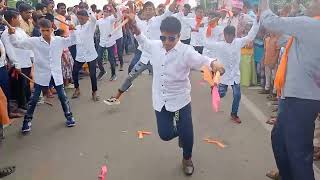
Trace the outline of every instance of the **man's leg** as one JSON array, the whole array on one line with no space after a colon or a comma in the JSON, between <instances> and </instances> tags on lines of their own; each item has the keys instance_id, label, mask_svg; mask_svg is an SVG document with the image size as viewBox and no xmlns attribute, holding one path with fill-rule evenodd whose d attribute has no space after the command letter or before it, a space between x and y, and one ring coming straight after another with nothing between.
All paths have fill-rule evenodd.
<instances>
[{"instance_id":1,"label":"man's leg","mask_svg":"<svg viewBox=\"0 0 320 180\"><path fill-rule=\"evenodd\" d=\"M178 137L179 133L178 132L176 128L175 130L174 121L173 123L175 114L176 113L167 111L165 107L163 107L161 111L162 112L155 111L157 123L159 137L164 141L169 141L177 137Z\"/></svg>"},{"instance_id":2,"label":"man's leg","mask_svg":"<svg viewBox=\"0 0 320 180\"><path fill-rule=\"evenodd\" d=\"M111 76L110 81L116 80L116 63L114 53L114 46L109 47L107 48L108 54L108 59L110 63L111 67L111 72L112 72Z\"/></svg>"},{"instance_id":3,"label":"man's leg","mask_svg":"<svg viewBox=\"0 0 320 180\"><path fill-rule=\"evenodd\" d=\"M124 65L123 56L123 39L122 37L116 40L116 41L118 56L120 63L120 71L123 71L123 63Z\"/></svg>"},{"instance_id":4,"label":"man's leg","mask_svg":"<svg viewBox=\"0 0 320 180\"><path fill-rule=\"evenodd\" d=\"M313 152L314 154L313 141L315 124L315 120L317 117L319 111L320 113L320 101L302 99L294 98L286 98L286 106L284 107L288 113L287 120L284 126L284 132L285 144L287 149L289 162L289 167L291 168L292 176L292 180L303 180L301 179L310 180L314 180L313 161Z\"/></svg>"},{"instance_id":5,"label":"man's leg","mask_svg":"<svg viewBox=\"0 0 320 180\"><path fill-rule=\"evenodd\" d=\"M72 127L76 124L75 123L71 110L70 104L65 92L63 85L56 86L55 84L55 90L56 88L57 92L62 108L64 112L65 117L67 121L66 120L66 124L68 127Z\"/></svg>"},{"instance_id":6,"label":"man's leg","mask_svg":"<svg viewBox=\"0 0 320 180\"><path fill-rule=\"evenodd\" d=\"M232 110L231 114L238 116L236 115L238 115L238 111L240 103L241 97L241 91L240 84L236 84L236 82L233 86L232 84L233 93L233 97Z\"/></svg>"},{"instance_id":7,"label":"man's leg","mask_svg":"<svg viewBox=\"0 0 320 180\"><path fill-rule=\"evenodd\" d=\"M219 94L221 98L225 97L226 94L228 89L228 85L220 84L219 83L218 90Z\"/></svg>"},{"instance_id":8,"label":"man's leg","mask_svg":"<svg viewBox=\"0 0 320 180\"><path fill-rule=\"evenodd\" d=\"M141 57L142 52L141 51L137 49L135 54L134 55L133 59L132 59L128 68L128 74L132 71L133 67L138 63Z\"/></svg>"},{"instance_id":9,"label":"man's leg","mask_svg":"<svg viewBox=\"0 0 320 180\"><path fill-rule=\"evenodd\" d=\"M270 92L271 82L272 75L271 68L267 66L265 66L265 80L266 78L265 83L265 93L262 94L268 94Z\"/></svg>"},{"instance_id":10,"label":"man's leg","mask_svg":"<svg viewBox=\"0 0 320 180\"><path fill-rule=\"evenodd\" d=\"M89 62L88 63L89 69L91 82L92 90L92 97L94 101L98 101L98 97L96 93L97 89L97 84L96 69L96 60Z\"/></svg>"},{"instance_id":11,"label":"man's leg","mask_svg":"<svg viewBox=\"0 0 320 180\"><path fill-rule=\"evenodd\" d=\"M106 72L103 65L103 56L106 49L107 48L103 47L99 46L98 49L97 53L98 52L97 62L100 70L99 74L97 78L100 80Z\"/></svg>"},{"instance_id":12,"label":"man's leg","mask_svg":"<svg viewBox=\"0 0 320 180\"><path fill-rule=\"evenodd\" d=\"M26 98L26 90L23 88L25 88L26 80L22 75L18 75L18 79L16 79L17 92L16 96L17 98L18 108L25 110L26 108L27 102L25 96Z\"/></svg>"},{"instance_id":13,"label":"man's leg","mask_svg":"<svg viewBox=\"0 0 320 180\"><path fill-rule=\"evenodd\" d=\"M120 102L119 100L123 93L129 89L132 84L132 83L144 70L148 69L149 65L143 64L142 62L138 62L134 67L127 77L124 82L119 89L117 95L106 100L105 103L109 105L116 105L120 104Z\"/></svg>"},{"instance_id":14,"label":"man's leg","mask_svg":"<svg viewBox=\"0 0 320 180\"><path fill-rule=\"evenodd\" d=\"M7 67L1 67L0 70L0 86L4 93L6 97L7 101L7 108L9 115L11 111L10 112L9 99L10 98L9 91L10 93L9 86L9 79L8 72L6 68Z\"/></svg>"},{"instance_id":15,"label":"man's leg","mask_svg":"<svg viewBox=\"0 0 320 180\"><path fill-rule=\"evenodd\" d=\"M31 131L31 121L33 118L34 111L39 99L40 94L42 89L42 86L35 83L34 86L34 92L31 98L31 99L28 104L28 108L26 114L25 114L23 123L22 132L25 133Z\"/></svg>"},{"instance_id":16,"label":"man's leg","mask_svg":"<svg viewBox=\"0 0 320 180\"><path fill-rule=\"evenodd\" d=\"M74 61L72 75L75 88L75 91L73 95L72 94L72 98L78 98L80 95L79 80L79 73L82 68L83 64L84 64L83 62L79 62L75 60Z\"/></svg>"},{"instance_id":17,"label":"man's leg","mask_svg":"<svg viewBox=\"0 0 320 180\"><path fill-rule=\"evenodd\" d=\"M26 79L25 80L24 86L25 92L26 103L27 102L29 102L30 101L31 93L30 81ZM31 67L27 68L23 68L22 67L21 72L27 76L31 79L32 79L31 74Z\"/></svg>"}]
</instances>

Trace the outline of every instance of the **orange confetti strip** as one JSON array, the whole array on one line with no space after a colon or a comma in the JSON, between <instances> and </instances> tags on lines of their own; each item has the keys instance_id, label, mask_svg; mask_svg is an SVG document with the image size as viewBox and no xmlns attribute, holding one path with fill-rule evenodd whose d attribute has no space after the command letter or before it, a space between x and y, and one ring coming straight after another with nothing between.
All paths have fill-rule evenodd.
<instances>
[{"instance_id":1,"label":"orange confetti strip","mask_svg":"<svg viewBox=\"0 0 320 180\"><path fill-rule=\"evenodd\" d=\"M137 131L137 134L139 139L143 139L145 135L151 135L152 133L148 131Z\"/></svg>"},{"instance_id":2,"label":"orange confetti strip","mask_svg":"<svg viewBox=\"0 0 320 180\"><path fill-rule=\"evenodd\" d=\"M209 144L214 144L220 147L220 148L224 148L227 146L221 142L220 141L207 138L208 139L205 139L203 140Z\"/></svg>"}]
</instances>

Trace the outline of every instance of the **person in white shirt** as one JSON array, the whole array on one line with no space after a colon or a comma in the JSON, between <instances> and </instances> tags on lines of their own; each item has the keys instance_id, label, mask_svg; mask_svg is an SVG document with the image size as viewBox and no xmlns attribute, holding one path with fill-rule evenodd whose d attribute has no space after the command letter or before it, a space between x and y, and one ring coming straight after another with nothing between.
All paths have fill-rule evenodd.
<instances>
[{"instance_id":1,"label":"person in white shirt","mask_svg":"<svg viewBox=\"0 0 320 180\"><path fill-rule=\"evenodd\" d=\"M198 6L195 10L196 17L194 18L193 19L192 25L191 40L190 45L191 45L201 54L203 53L203 49L205 44L205 24L209 23L208 22L208 17L204 17L204 9L200 6Z\"/></svg>"},{"instance_id":2,"label":"person in white shirt","mask_svg":"<svg viewBox=\"0 0 320 180\"><path fill-rule=\"evenodd\" d=\"M224 66L226 71L225 75L221 79L219 86L219 93L221 97L225 96L229 85L233 90L233 100L231 114L231 120L235 122L240 124L241 121L238 115L239 106L241 97L240 84L240 70L241 50L244 46L253 40L258 32L259 28L259 24L255 21L253 26L247 36L240 38L236 38L236 27L229 25L224 29L224 33L225 41L215 42L207 42L206 47L209 49L210 53L208 56L218 58Z\"/></svg>"},{"instance_id":3,"label":"person in white shirt","mask_svg":"<svg viewBox=\"0 0 320 180\"><path fill-rule=\"evenodd\" d=\"M14 67L10 70L10 74L16 74L18 78L12 78L12 95L16 98L20 111L24 113L27 108L27 103L30 99L31 95L30 82L26 78L19 74L14 73L17 72L21 72L31 78L31 68L32 66L31 57L33 57L33 53L32 51L14 47L12 43L9 38L8 28L3 33L1 37L6 49L7 54ZM11 26L16 28L16 34L17 38L22 40L29 38L29 37L24 30L20 28L19 15L17 12L10 10L5 13L4 18Z\"/></svg>"},{"instance_id":4,"label":"person in white shirt","mask_svg":"<svg viewBox=\"0 0 320 180\"><path fill-rule=\"evenodd\" d=\"M24 39L18 39L14 28L9 28L10 40L15 47L20 48L31 50L35 53L34 66L34 92L32 97L28 105L28 109L26 114L24 118L22 129L22 133L26 133L31 131L31 121L33 118L34 111L38 101L42 89L48 87L51 81L53 83L58 95L66 120L66 126L71 127L75 126L75 121L72 114L70 106L69 101L64 90L63 84L63 80L61 64L61 58L63 49L68 47L76 43L76 36L72 32L70 37L66 38L52 36L53 31L52 24L49 20L45 19L39 20L39 24L42 35L41 37L31 37ZM74 30L74 26L70 26L70 30Z\"/></svg>"},{"instance_id":5,"label":"person in white shirt","mask_svg":"<svg viewBox=\"0 0 320 180\"><path fill-rule=\"evenodd\" d=\"M75 87L75 90L72 98L77 98L80 96L79 79L79 71L83 68L84 62L88 64L91 82L92 96L92 101L98 101L99 99L97 92L97 88L96 65L96 59L98 56L95 48L94 39L94 35L96 28L97 21L93 14L88 13L86 10L79 10L77 13L77 17L79 21L80 25L76 26L76 30L75 33L77 37L76 51L77 53L76 58L74 62L72 75Z\"/></svg>"},{"instance_id":6,"label":"person in white shirt","mask_svg":"<svg viewBox=\"0 0 320 180\"><path fill-rule=\"evenodd\" d=\"M115 38L111 36L110 35L113 29L114 24L118 19L119 18L113 6L109 5L104 5L103 10L104 18L101 19L97 21L97 23L100 33L100 41L98 51L98 57L97 59L100 71L99 76L98 74L98 79L101 79L106 72L103 66L103 55L106 49L108 52L108 61L110 62L111 68L111 76L110 81L114 81L117 79L116 72L116 61L114 53L114 50L116 42Z\"/></svg>"},{"instance_id":7,"label":"person in white shirt","mask_svg":"<svg viewBox=\"0 0 320 180\"><path fill-rule=\"evenodd\" d=\"M129 75L119 89L117 95L110 98L104 101L108 105L120 105L120 98L124 92L125 92L132 86L132 82L144 71L149 68L149 74L151 69L152 71L152 67L149 62L151 58L150 54L140 47L139 46L137 51L129 66ZM140 29L142 29L145 35L150 39L159 40L160 34L160 25L162 20L167 17L173 14L176 6L175 0L169 7L169 11L165 11L164 15L159 16L155 16L155 8L153 2L147 1L143 7L142 14L145 20L141 20L140 18L137 18L137 22ZM129 8L132 9L132 7Z\"/></svg>"},{"instance_id":8,"label":"person in white shirt","mask_svg":"<svg viewBox=\"0 0 320 180\"><path fill-rule=\"evenodd\" d=\"M191 69L199 69L203 66L211 67L213 72L219 71L222 75L224 72L224 68L220 63L212 59L202 55L195 51L192 46L187 45L180 42L181 23L176 17L168 17L163 20L160 27L161 33L160 40L151 40L142 34L140 30L135 23L134 16L130 16L132 29L140 46L151 55L150 63L153 65L154 69L152 92L153 107L155 110L158 128L158 132L161 139L165 141L169 141L179 136L179 145L183 150L183 158L182 162L183 168L183 172L188 176L192 175L194 171L194 167L191 159L193 146L193 130L191 110L191 86L189 77Z\"/></svg>"},{"instance_id":9,"label":"person in white shirt","mask_svg":"<svg viewBox=\"0 0 320 180\"><path fill-rule=\"evenodd\" d=\"M190 18L192 18L190 12L191 14L191 6L188 4L184 4L183 9L183 11L179 13L174 14L174 16L180 20L181 24L181 34L180 41L185 44L188 44L189 46L191 39L191 31Z\"/></svg>"},{"instance_id":10,"label":"person in white shirt","mask_svg":"<svg viewBox=\"0 0 320 180\"><path fill-rule=\"evenodd\" d=\"M112 36L115 40L116 38L116 45L118 58L120 62L120 66L119 71L123 71L124 60L123 59L123 41L123 33L122 28L119 28ZM117 22L116 20L113 26L113 29L121 25L123 19L122 18L122 14L120 10L120 8L113 7L116 11L118 15L119 16Z\"/></svg>"}]
</instances>

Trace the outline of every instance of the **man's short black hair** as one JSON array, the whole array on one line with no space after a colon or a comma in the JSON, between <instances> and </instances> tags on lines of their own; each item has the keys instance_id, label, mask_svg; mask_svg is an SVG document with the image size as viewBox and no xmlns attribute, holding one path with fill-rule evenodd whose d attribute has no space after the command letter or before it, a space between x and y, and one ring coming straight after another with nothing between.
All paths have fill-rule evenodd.
<instances>
[{"instance_id":1,"label":"man's short black hair","mask_svg":"<svg viewBox=\"0 0 320 180\"><path fill-rule=\"evenodd\" d=\"M90 6L92 10L96 10L97 9L97 5L95 4L93 4Z\"/></svg>"},{"instance_id":2,"label":"man's short black hair","mask_svg":"<svg viewBox=\"0 0 320 180\"><path fill-rule=\"evenodd\" d=\"M181 32L181 23L176 17L170 16L168 17L163 20L162 21L160 27L160 31L162 32L166 32L178 34Z\"/></svg>"},{"instance_id":3,"label":"man's short black hair","mask_svg":"<svg viewBox=\"0 0 320 180\"><path fill-rule=\"evenodd\" d=\"M143 4L143 9L148 8L146 7L151 7L155 9L154 3L150 2L152 1L147 1L147 2Z\"/></svg>"},{"instance_id":4,"label":"man's short black hair","mask_svg":"<svg viewBox=\"0 0 320 180\"><path fill-rule=\"evenodd\" d=\"M83 9L82 9L77 12L77 16L84 16L89 17L89 15L87 11Z\"/></svg>"},{"instance_id":5,"label":"man's short black hair","mask_svg":"<svg viewBox=\"0 0 320 180\"><path fill-rule=\"evenodd\" d=\"M45 20L46 19L53 23L54 21L54 17L51 13L47 13L45 16Z\"/></svg>"},{"instance_id":6,"label":"man's short black hair","mask_svg":"<svg viewBox=\"0 0 320 180\"><path fill-rule=\"evenodd\" d=\"M62 7L66 7L66 4L64 3L58 3L57 5L57 9L61 8Z\"/></svg>"},{"instance_id":7,"label":"man's short black hair","mask_svg":"<svg viewBox=\"0 0 320 180\"><path fill-rule=\"evenodd\" d=\"M22 4L26 4L25 3L24 1L17 1L16 4L16 9L18 10L20 5Z\"/></svg>"},{"instance_id":8,"label":"man's short black hair","mask_svg":"<svg viewBox=\"0 0 320 180\"><path fill-rule=\"evenodd\" d=\"M224 32L224 34L235 35L236 31L236 28L234 26L228 25L229 26L225 27Z\"/></svg>"},{"instance_id":9,"label":"man's short black hair","mask_svg":"<svg viewBox=\"0 0 320 180\"><path fill-rule=\"evenodd\" d=\"M32 6L26 3L21 3L23 4L19 5L19 10L20 14L21 12L25 12L28 11L33 10Z\"/></svg>"},{"instance_id":10,"label":"man's short black hair","mask_svg":"<svg viewBox=\"0 0 320 180\"><path fill-rule=\"evenodd\" d=\"M191 10L191 6L188 4L184 4L184 8L190 10Z\"/></svg>"},{"instance_id":11,"label":"man's short black hair","mask_svg":"<svg viewBox=\"0 0 320 180\"><path fill-rule=\"evenodd\" d=\"M40 29L41 28L52 28L52 24L50 20L46 19L41 19L39 22Z\"/></svg>"},{"instance_id":12,"label":"man's short black hair","mask_svg":"<svg viewBox=\"0 0 320 180\"><path fill-rule=\"evenodd\" d=\"M32 14L32 18L35 23L37 23L40 18L45 17L45 15L41 15L43 14L36 12L38 11L34 11Z\"/></svg>"},{"instance_id":13,"label":"man's short black hair","mask_svg":"<svg viewBox=\"0 0 320 180\"><path fill-rule=\"evenodd\" d=\"M45 7L46 9L46 5L42 3L37 3L35 6L36 11L40 10L41 12Z\"/></svg>"},{"instance_id":14,"label":"man's short black hair","mask_svg":"<svg viewBox=\"0 0 320 180\"><path fill-rule=\"evenodd\" d=\"M205 9L201 6L197 6L195 9L195 11L202 10L203 10Z\"/></svg>"},{"instance_id":15,"label":"man's short black hair","mask_svg":"<svg viewBox=\"0 0 320 180\"><path fill-rule=\"evenodd\" d=\"M5 12L4 14L4 18L8 23L12 23L11 22L13 18L18 18L19 17L19 13L17 11L9 10Z\"/></svg>"}]
</instances>

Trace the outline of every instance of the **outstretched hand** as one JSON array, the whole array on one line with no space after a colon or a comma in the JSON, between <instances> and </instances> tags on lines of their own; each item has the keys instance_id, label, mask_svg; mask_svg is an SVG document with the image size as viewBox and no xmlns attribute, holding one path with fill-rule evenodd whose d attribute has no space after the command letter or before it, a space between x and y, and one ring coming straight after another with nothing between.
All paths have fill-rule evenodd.
<instances>
[{"instance_id":1,"label":"outstretched hand","mask_svg":"<svg viewBox=\"0 0 320 180\"><path fill-rule=\"evenodd\" d=\"M220 75L222 75L226 72L225 71L223 64L217 61L213 61L211 64L212 71L213 73L220 72Z\"/></svg>"},{"instance_id":2,"label":"outstretched hand","mask_svg":"<svg viewBox=\"0 0 320 180\"><path fill-rule=\"evenodd\" d=\"M128 18L128 25L131 30L133 33L133 34L138 35L142 34L141 33L140 29L137 27L137 24L135 18L135 14L131 13L127 15L126 16L127 20Z\"/></svg>"}]
</instances>

